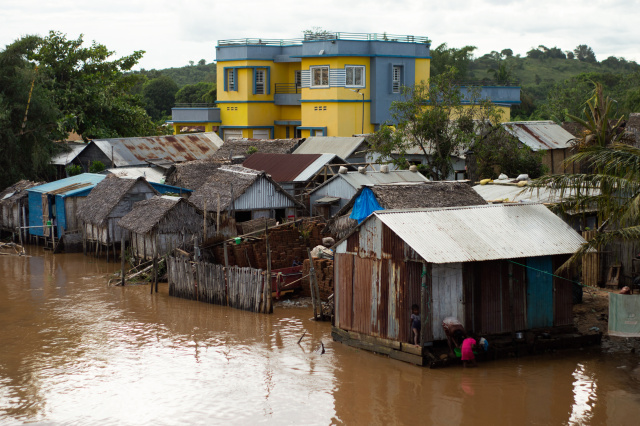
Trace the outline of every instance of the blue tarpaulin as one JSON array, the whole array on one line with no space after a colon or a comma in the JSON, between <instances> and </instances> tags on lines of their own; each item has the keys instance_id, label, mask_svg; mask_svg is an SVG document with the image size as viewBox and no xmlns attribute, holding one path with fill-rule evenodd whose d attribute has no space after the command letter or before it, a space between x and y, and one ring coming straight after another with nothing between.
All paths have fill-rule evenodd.
<instances>
[{"instance_id":1,"label":"blue tarpaulin","mask_svg":"<svg viewBox=\"0 0 640 426\"><path fill-rule=\"evenodd\" d=\"M362 191L360 195L356 200L354 204L350 218L357 220L359 224L373 212L379 210L385 210L378 203L376 198L371 189L365 187Z\"/></svg>"}]
</instances>

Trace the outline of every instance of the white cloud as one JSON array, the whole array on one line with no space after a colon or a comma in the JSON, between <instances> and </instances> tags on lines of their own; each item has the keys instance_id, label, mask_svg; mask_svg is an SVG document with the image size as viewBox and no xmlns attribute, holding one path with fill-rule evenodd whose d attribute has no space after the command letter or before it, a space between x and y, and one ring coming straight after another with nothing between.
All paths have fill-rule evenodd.
<instances>
[{"instance_id":1,"label":"white cloud","mask_svg":"<svg viewBox=\"0 0 640 426\"><path fill-rule=\"evenodd\" d=\"M509 48L521 54L540 44L571 50L579 44L589 44L600 59L613 55L640 62L640 53L634 44L640 37L640 27L636 24L640 14L640 0L593 0L589 2L573 0L453 0L447 1L389 0L326 0L322 3L281 0L276 3L253 0L220 1L208 0L185 0L181 2L162 0L120 0L92 2L65 0L54 2L39 0L5 0L0 7L0 45L5 45L25 34L45 34L51 29L67 33L70 38L83 33L86 41L96 40L123 56L137 50L147 51L139 66L149 69L182 66L205 57L208 62L214 59L216 42L220 39L255 37L266 39L299 38L303 30L318 26L333 31L371 33L409 34L431 37L434 47L444 42L453 47L476 45L478 55L494 50Z\"/></svg>"}]
</instances>

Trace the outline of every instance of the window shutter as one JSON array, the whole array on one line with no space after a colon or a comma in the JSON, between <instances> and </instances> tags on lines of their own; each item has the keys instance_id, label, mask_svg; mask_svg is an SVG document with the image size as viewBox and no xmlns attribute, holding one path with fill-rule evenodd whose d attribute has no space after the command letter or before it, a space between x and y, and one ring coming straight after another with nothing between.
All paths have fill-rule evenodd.
<instances>
[{"instance_id":1,"label":"window shutter","mask_svg":"<svg viewBox=\"0 0 640 426\"><path fill-rule=\"evenodd\" d=\"M238 91L238 86L239 82L238 81L237 68L235 68L233 69L234 81L234 85L233 89L234 91Z\"/></svg>"},{"instance_id":2,"label":"window shutter","mask_svg":"<svg viewBox=\"0 0 640 426\"><path fill-rule=\"evenodd\" d=\"M223 82L224 80L223 87L224 85L223 89L224 91L228 91L228 70L227 68L223 68Z\"/></svg>"}]
</instances>

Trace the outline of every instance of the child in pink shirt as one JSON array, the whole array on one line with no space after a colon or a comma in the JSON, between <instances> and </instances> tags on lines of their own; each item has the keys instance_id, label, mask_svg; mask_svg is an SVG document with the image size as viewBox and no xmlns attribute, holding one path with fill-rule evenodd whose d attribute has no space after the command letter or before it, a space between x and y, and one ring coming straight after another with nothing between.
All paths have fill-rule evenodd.
<instances>
[{"instance_id":1,"label":"child in pink shirt","mask_svg":"<svg viewBox=\"0 0 640 426\"><path fill-rule=\"evenodd\" d=\"M477 365L473 352L473 348L477 343L475 339L471 337L467 337L469 338L464 339L461 346L461 359L463 363L463 367L466 368L468 367L468 363L471 363L470 367L476 367Z\"/></svg>"}]
</instances>

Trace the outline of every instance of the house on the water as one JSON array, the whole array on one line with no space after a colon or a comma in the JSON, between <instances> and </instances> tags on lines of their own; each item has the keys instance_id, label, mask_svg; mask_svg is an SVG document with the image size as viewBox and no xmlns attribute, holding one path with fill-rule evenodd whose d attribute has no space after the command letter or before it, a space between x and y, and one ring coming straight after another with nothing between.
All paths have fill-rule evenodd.
<instances>
[{"instance_id":1,"label":"house on the water","mask_svg":"<svg viewBox=\"0 0 640 426\"><path fill-rule=\"evenodd\" d=\"M95 186L82 205L78 209L77 216L82 228L83 247L95 247L101 250L104 248L108 258L110 249L113 248L115 259L115 247L121 243L123 236L128 237L118 224L119 220L132 210L135 203L152 197L159 194L150 183L141 177L136 179L120 178L110 175ZM124 242L129 242L127 237Z\"/></svg>"},{"instance_id":2,"label":"house on the water","mask_svg":"<svg viewBox=\"0 0 640 426\"><path fill-rule=\"evenodd\" d=\"M27 180L21 180L0 192L0 231L5 231L15 235L18 228L22 228L28 226L28 196L27 189L43 184L42 182L38 183ZM23 232L24 236L28 232Z\"/></svg>"},{"instance_id":3,"label":"house on the water","mask_svg":"<svg viewBox=\"0 0 640 426\"><path fill-rule=\"evenodd\" d=\"M203 240L213 235L216 230L212 223L204 218L203 213L184 198L168 196L155 196L151 198L135 203L132 210L117 222L118 226L129 231L130 235L129 239L134 256L140 259L151 259L156 256L162 256L177 248L190 251L198 241L200 245Z\"/></svg>"},{"instance_id":4,"label":"house on the water","mask_svg":"<svg viewBox=\"0 0 640 426\"><path fill-rule=\"evenodd\" d=\"M258 171L235 165L226 165L218 168L209 178L206 183L192 193L189 199L196 207L216 218L220 225L220 231L228 236L236 236L235 224L261 218L272 218L280 222L295 219L297 209L303 209L303 205L298 202L263 171Z\"/></svg>"},{"instance_id":5,"label":"house on the water","mask_svg":"<svg viewBox=\"0 0 640 426\"><path fill-rule=\"evenodd\" d=\"M426 348L434 342L445 339L441 321L447 317L457 317L467 330L486 335L537 329L549 330L555 327L572 325L572 283L553 274L555 270L586 241L542 204L515 204L425 209L376 211L336 245L334 262L335 326L332 334L336 340L406 361L422 365ZM422 323L419 349L412 346L410 324L411 306L419 305Z\"/></svg>"},{"instance_id":6,"label":"house on the water","mask_svg":"<svg viewBox=\"0 0 640 426\"><path fill-rule=\"evenodd\" d=\"M339 210L347 204L362 186L372 186L381 184L400 183L425 182L429 180L415 169L409 170L397 170L389 171L387 167L381 167L381 171L370 171L361 166L357 172L349 172L343 169L336 175L318 187L310 193L310 203L311 215L320 215L327 219L334 216Z\"/></svg>"},{"instance_id":7,"label":"house on the water","mask_svg":"<svg viewBox=\"0 0 640 426\"><path fill-rule=\"evenodd\" d=\"M466 183L461 181L430 181L427 182L383 184L371 186L363 186L340 211L328 221L324 231L339 239L343 238L356 226L372 213L379 210L398 209L457 207L480 205L487 205L486 201Z\"/></svg>"},{"instance_id":8,"label":"house on the water","mask_svg":"<svg viewBox=\"0 0 640 426\"><path fill-rule=\"evenodd\" d=\"M51 237L50 229L55 229L55 237L60 238L65 232L81 230L77 218L77 212L80 207L93 188L107 176L100 174L84 173L78 175L32 187L27 189L29 209L28 215L29 219L30 235L38 237Z\"/></svg>"},{"instance_id":9,"label":"house on the water","mask_svg":"<svg viewBox=\"0 0 640 426\"><path fill-rule=\"evenodd\" d=\"M248 168L264 171L284 189L302 203L302 195L312 190L338 173L340 167L345 164L344 160L334 154L275 154L255 153L247 158L242 165ZM357 169L353 166L347 166L352 172Z\"/></svg>"}]
</instances>

